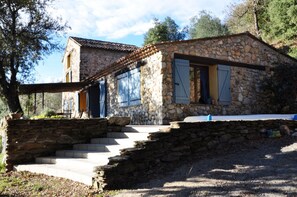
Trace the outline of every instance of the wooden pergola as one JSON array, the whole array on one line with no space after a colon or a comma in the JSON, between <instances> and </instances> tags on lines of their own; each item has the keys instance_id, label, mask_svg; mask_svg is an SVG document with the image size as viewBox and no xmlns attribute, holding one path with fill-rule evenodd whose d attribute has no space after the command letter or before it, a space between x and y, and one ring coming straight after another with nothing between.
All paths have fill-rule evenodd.
<instances>
[{"instance_id":1,"label":"wooden pergola","mask_svg":"<svg viewBox=\"0 0 297 197\"><path fill-rule=\"evenodd\" d=\"M69 83L53 83L33 84L21 84L19 87L19 95L28 95L29 99L31 94L34 94L34 114L37 106L36 95L37 93L41 93L42 95L42 109L44 109L44 93L55 93L68 92L72 92L81 90L85 88L90 84L86 82L73 82Z\"/></svg>"}]
</instances>

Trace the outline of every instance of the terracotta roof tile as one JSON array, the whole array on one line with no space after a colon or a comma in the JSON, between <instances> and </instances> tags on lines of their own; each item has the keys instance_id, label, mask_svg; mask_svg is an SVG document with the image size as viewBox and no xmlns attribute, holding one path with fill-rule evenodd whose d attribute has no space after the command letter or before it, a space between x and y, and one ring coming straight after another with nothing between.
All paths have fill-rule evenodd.
<instances>
[{"instance_id":1,"label":"terracotta roof tile","mask_svg":"<svg viewBox=\"0 0 297 197\"><path fill-rule=\"evenodd\" d=\"M123 44L121 43L110 42L98 40L88 39L76 37L69 37L72 39L82 46L84 47L97 48L111 50L125 51L132 52L139 48L138 47L134 45Z\"/></svg>"}]
</instances>

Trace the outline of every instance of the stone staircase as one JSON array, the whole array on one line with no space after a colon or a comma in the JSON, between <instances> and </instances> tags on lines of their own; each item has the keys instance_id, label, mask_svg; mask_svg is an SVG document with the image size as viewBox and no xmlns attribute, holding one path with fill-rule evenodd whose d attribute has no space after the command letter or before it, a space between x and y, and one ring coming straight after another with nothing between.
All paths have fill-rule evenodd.
<instances>
[{"instance_id":1,"label":"stone staircase","mask_svg":"<svg viewBox=\"0 0 297 197\"><path fill-rule=\"evenodd\" d=\"M156 132L161 128L167 127L169 126L147 125L136 125L138 126L129 125L122 128L122 132L108 132L106 138L92 138L89 144L74 144L72 150L57 150L55 156L49 157L37 157L34 164L15 165L14 169L18 171L28 171L36 173L40 173L52 176L61 177L86 184L91 186L93 183L94 171L96 167L108 164L109 158L120 154L121 149L134 147L135 141L147 140L149 133Z\"/></svg>"}]
</instances>

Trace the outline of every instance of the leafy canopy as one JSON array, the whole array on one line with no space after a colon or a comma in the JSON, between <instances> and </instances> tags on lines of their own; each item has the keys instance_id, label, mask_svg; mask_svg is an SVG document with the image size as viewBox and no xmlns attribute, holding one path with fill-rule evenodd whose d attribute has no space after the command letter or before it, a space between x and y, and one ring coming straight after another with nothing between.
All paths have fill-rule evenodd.
<instances>
[{"instance_id":1,"label":"leafy canopy","mask_svg":"<svg viewBox=\"0 0 297 197\"><path fill-rule=\"evenodd\" d=\"M255 27L255 23L258 23L260 37L264 40L294 57L297 57L297 42L296 44L297 36L297 7L296 0L246 0L241 3L236 5L231 5L229 9L229 15L227 19L227 23L229 30L233 33L237 33L245 31L250 31L252 34L257 35Z\"/></svg>"},{"instance_id":2,"label":"leafy canopy","mask_svg":"<svg viewBox=\"0 0 297 197\"><path fill-rule=\"evenodd\" d=\"M186 28L184 28L181 30L180 30L178 25L176 24L174 20L167 16L163 22L161 22L157 19L154 19L154 27L149 29L147 33L145 34L144 39L144 45L157 43L160 42L167 41L171 41L184 40L186 36L187 32Z\"/></svg>"},{"instance_id":3,"label":"leafy canopy","mask_svg":"<svg viewBox=\"0 0 297 197\"><path fill-rule=\"evenodd\" d=\"M226 25L222 24L222 23L219 18L215 17L211 15L207 12L205 11L201 11L199 14L199 16L194 16L191 20L189 31L190 38L195 39L195 38L212 37L216 36L227 35L228 33L228 29Z\"/></svg>"},{"instance_id":4,"label":"leafy canopy","mask_svg":"<svg viewBox=\"0 0 297 197\"><path fill-rule=\"evenodd\" d=\"M17 91L19 83L29 79L30 75L38 61L42 59L43 56L51 53L52 51L60 48L58 41L53 38L60 35L59 33L64 31L67 27L65 24L61 25L61 19L55 19L50 16L48 9L52 2L52 0L1 0L0 3L0 92L4 103L8 105L10 112L22 111L19 101Z\"/></svg>"}]
</instances>

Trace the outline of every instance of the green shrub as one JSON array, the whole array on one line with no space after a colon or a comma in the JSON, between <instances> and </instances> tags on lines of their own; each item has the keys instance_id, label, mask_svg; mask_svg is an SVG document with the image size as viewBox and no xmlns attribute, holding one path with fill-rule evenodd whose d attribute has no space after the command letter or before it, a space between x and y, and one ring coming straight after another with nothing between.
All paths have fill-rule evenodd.
<instances>
[{"instance_id":1,"label":"green shrub","mask_svg":"<svg viewBox=\"0 0 297 197\"><path fill-rule=\"evenodd\" d=\"M46 109L42 114L36 116L32 116L31 119L43 119L48 118L55 119L59 119L63 118L63 116L55 114L57 113L51 110Z\"/></svg>"},{"instance_id":2,"label":"green shrub","mask_svg":"<svg viewBox=\"0 0 297 197\"><path fill-rule=\"evenodd\" d=\"M273 71L272 76L264 80L262 87L267 94L271 96L268 97L269 101L272 105L276 113L291 113L297 110L296 108L297 90L297 66L296 64L294 65L281 65L274 68Z\"/></svg>"}]
</instances>

